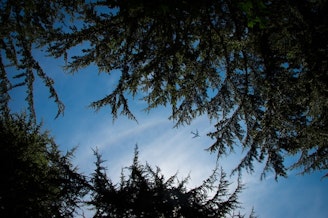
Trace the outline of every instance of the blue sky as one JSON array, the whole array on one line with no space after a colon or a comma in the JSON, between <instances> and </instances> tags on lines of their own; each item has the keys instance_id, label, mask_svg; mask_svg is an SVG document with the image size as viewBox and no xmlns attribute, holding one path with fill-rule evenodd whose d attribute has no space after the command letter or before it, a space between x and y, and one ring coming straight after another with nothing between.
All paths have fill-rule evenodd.
<instances>
[{"instance_id":1,"label":"blue sky","mask_svg":"<svg viewBox=\"0 0 328 218\"><path fill-rule=\"evenodd\" d=\"M54 80L59 96L66 106L65 115L55 119L57 106L48 98L49 94L47 90L40 81L36 79L35 90L35 100L37 116L44 122L44 128L50 130L61 150L65 151L78 145L74 160L80 171L88 175L94 168L94 158L92 149L98 148L103 157L107 161L108 173L114 181L118 181L122 168L131 164L135 145L138 144L141 162L160 167L164 175L168 177L178 172L178 178L184 178L190 175L189 188L200 185L211 173L216 164L216 154L211 154L205 150L213 141L205 135L213 128L214 123L210 123L206 116L198 118L188 126L183 126L173 129L174 123L168 119L170 112L170 108L161 107L153 110L149 113L142 111L147 105L143 102L139 101L137 97L130 100L130 106L139 122L137 123L120 115L114 123L108 107L97 112L87 107L90 103L103 97L115 87L119 72L112 72L112 75L104 74L98 74L98 70L94 67L89 67L73 75L65 73L62 68L64 61L44 58L42 52L35 52L34 56L38 59L45 70ZM298 172L291 172L288 179L281 178L276 182L273 174L269 174L265 180L260 181L261 165L257 165L255 173L251 175L244 173L242 179L246 186L240 197L244 213L249 213L253 207L259 217L269 218L286 217L308 218L309 217L324 218L328 217L328 209L327 205L328 199L328 179L320 180L323 172L302 176L296 175ZM22 111L26 106L24 88L18 88L12 92L11 108L15 111ZM242 154L237 152L221 160L220 164L227 173L238 164ZM194 138L191 132L198 130L200 137ZM230 181L235 181L237 177L232 177Z\"/></svg>"}]
</instances>

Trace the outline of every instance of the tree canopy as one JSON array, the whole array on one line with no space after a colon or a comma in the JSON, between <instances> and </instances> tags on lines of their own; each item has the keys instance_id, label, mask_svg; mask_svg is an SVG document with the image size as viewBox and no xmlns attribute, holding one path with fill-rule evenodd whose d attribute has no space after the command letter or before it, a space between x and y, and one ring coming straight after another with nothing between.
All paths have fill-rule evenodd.
<instances>
[{"instance_id":1,"label":"tree canopy","mask_svg":"<svg viewBox=\"0 0 328 218\"><path fill-rule=\"evenodd\" d=\"M39 61L33 56L33 50L40 49L54 39L55 35L60 33L63 25L66 21L67 17L72 17L71 15L79 11L78 6L83 1L74 0L69 2L52 0L48 1L41 1L37 0L27 1L4 0L0 2L0 25L1 29L0 54L0 76L1 74L0 83L1 92L0 105L1 112L9 113L8 103L10 99L9 91L16 87L26 86L26 100L30 111L35 118L34 99L34 86L35 78L38 77L42 80L45 86L49 89L50 97L54 99L58 106L58 114L63 113L64 107L54 87L54 82L41 67Z\"/></svg>"},{"instance_id":2,"label":"tree canopy","mask_svg":"<svg viewBox=\"0 0 328 218\"><path fill-rule=\"evenodd\" d=\"M238 195L243 188L239 178L235 190L230 192L230 183L226 178L226 174L221 170L220 174L216 168L212 175L199 186L188 190L187 186L188 178L179 181L176 174L166 180L158 167L154 169L148 164L144 165L140 164L138 158L138 151L136 146L135 154L132 165L129 167L122 169L121 180L118 184L114 184L107 175L106 169L103 165L103 161L100 154L96 152L96 169L91 178L92 190L91 199L87 204L92 206L96 211L94 217L245 217L235 210L239 208ZM255 217L254 210L249 217ZM127 176L125 170L129 172Z\"/></svg>"},{"instance_id":3,"label":"tree canopy","mask_svg":"<svg viewBox=\"0 0 328 218\"><path fill-rule=\"evenodd\" d=\"M10 117L0 117L0 170L1 174L0 189L0 217L75 217L79 210L83 197L89 191L85 176L78 173L71 163L72 151L63 156L54 141L47 132L41 132L41 125L36 125L32 120L28 120L26 115L10 115Z\"/></svg>"},{"instance_id":4,"label":"tree canopy","mask_svg":"<svg viewBox=\"0 0 328 218\"><path fill-rule=\"evenodd\" d=\"M236 211L241 207L238 198L243 186L238 178L234 191L223 170L219 174L217 170L197 188L186 188L188 178L178 181L177 174L165 180L158 166L155 171L149 164L141 165L138 160L138 152L136 148L132 166L124 169L129 171L128 175L122 170L121 182L115 185L108 175L100 154L96 152L95 172L88 177L77 172L71 163L73 151L69 152L63 156L54 141L47 132L41 132L40 125L36 125L34 121L29 119L24 115L0 116L0 170L1 174L0 191L0 217L70 217L83 216L91 208L94 217L211 217L245 217ZM255 217L253 210L249 217Z\"/></svg>"},{"instance_id":5,"label":"tree canopy","mask_svg":"<svg viewBox=\"0 0 328 218\"><path fill-rule=\"evenodd\" d=\"M48 13L39 12L36 8L38 1L32 1L32 6L11 1L2 2L1 25L7 30L2 33L1 56L1 87L4 91L1 100L7 102L9 97L8 93L9 81L4 60L8 59L12 65L25 72L15 77L26 76L25 84L28 88L28 99L31 110L33 105L32 85L34 72L42 77L62 112L62 104L51 86L52 82L38 66L31 55L32 45L40 45L45 47L50 56L67 58L70 49L83 44L81 53L68 58L66 69L73 72L95 63L100 72L110 73L116 69L121 70L121 77L114 91L90 105L96 109L106 106L110 106L114 119L119 113L135 119L133 112L129 108L127 96L138 96L141 92L149 110L160 105L170 105L172 109L171 119L176 120L176 125L189 124L195 117L206 114L215 122L215 131L207 134L216 141L208 148L212 152L217 152L219 158L239 146L247 151L236 170L245 169L252 172L254 161L265 162L264 173L272 169L277 176L286 176L287 167L284 163L285 156L296 156L300 158L288 169L300 168L303 173L328 169L328 126L327 48L327 19L328 1L313 0L289 1L222 0L197 2L161 0L151 1L136 0L128 1L118 0L116 1L93 1L89 3L50 1ZM64 19L55 19L56 12L77 20L71 23ZM17 51L22 59L18 61L13 51Z\"/></svg>"}]
</instances>

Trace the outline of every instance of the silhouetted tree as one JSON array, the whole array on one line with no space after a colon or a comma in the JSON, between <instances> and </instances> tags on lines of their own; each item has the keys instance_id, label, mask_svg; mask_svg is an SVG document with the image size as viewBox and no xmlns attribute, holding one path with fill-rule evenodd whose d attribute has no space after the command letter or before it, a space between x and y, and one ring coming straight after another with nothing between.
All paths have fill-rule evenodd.
<instances>
[{"instance_id":1,"label":"silhouetted tree","mask_svg":"<svg viewBox=\"0 0 328 218\"><path fill-rule=\"evenodd\" d=\"M35 78L39 77L45 86L49 89L50 97L57 103L58 109L58 114L63 113L64 105L60 100L54 87L54 82L41 67L39 62L35 57L33 50L40 49L45 45L49 44L51 40L56 38L56 35L60 34L65 26L64 21L74 16L71 16L79 11L79 6L83 1L78 0L66 1L56 1L56 0L42 1L38 0L26 1L9 0L0 2L0 26L1 30L0 37L0 86L1 90L0 107L1 111L8 111L5 113L9 114L8 102L10 98L9 91L16 87L26 86L26 99L28 103L28 108L31 113L31 117L35 117L34 102L33 97L34 93L33 89Z\"/></svg>"},{"instance_id":2,"label":"silhouetted tree","mask_svg":"<svg viewBox=\"0 0 328 218\"><path fill-rule=\"evenodd\" d=\"M114 1L93 1L82 5L75 2L71 5L66 3L65 8L72 9L71 16L80 18L79 22L68 24L64 18L56 23L71 26L48 36L42 45L47 45L49 54L55 57L66 56L70 49L83 43L81 54L73 54L66 67L69 71L73 72L95 63L101 72L110 72L117 69L121 71L121 77L114 91L98 101L93 102L91 106L97 109L109 105L114 118L120 113L136 119L128 106L127 95L135 96L141 93L144 101L148 103L148 110L168 103L172 108L171 119L175 120L177 125L188 124L199 115L207 114L209 118L216 121L215 130L209 134L215 141L209 150L217 153L218 157L227 154L238 145L248 152L236 169L253 171L253 161L265 162L263 174L272 168L277 176L286 176L285 156L299 156L299 160L294 163L291 168L300 168L304 174L315 170L326 170L328 166L328 156L327 99L328 93L327 76L328 43L325 39L328 30L326 13L328 9L327 1L312 0L288 1L247 0L185 1L157 0L153 1L137 0L118 0ZM17 62L11 48L21 35L26 37L22 40L44 38L42 34L34 34L30 29L34 19L22 19L32 12L38 15L32 6L2 2L7 10L1 10L1 25L5 26L7 31L1 34L3 41L1 48L14 66L21 66L28 71L23 75L29 75L25 81L28 87L28 101L32 102L32 78L31 69L38 65L30 58L31 44L19 46L22 59L22 64ZM2 57L1 77L2 89L8 94L8 79ZM51 17L55 18L54 13L63 11L54 10ZM43 76L47 84L53 84ZM4 95L2 99L8 99L8 95ZM40 16L44 20L47 16Z\"/></svg>"},{"instance_id":3,"label":"silhouetted tree","mask_svg":"<svg viewBox=\"0 0 328 218\"><path fill-rule=\"evenodd\" d=\"M82 198L88 190L86 181L84 177L76 172L71 163L72 151L62 156L57 146L47 132L41 132L41 125L37 125L32 121L27 119L25 115L11 115L7 117L0 116L0 171L1 175L0 184L0 217L73 217L78 211Z\"/></svg>"},{"instance_id":4,"label":"silhouetted tree","mask_svg":"<svg viewBox=\"0 0 328 218\"><path fill-rule=\"evenodd\" d=\"M133 163L128 169L129 173L128 178L123 170L120 184L114 185L107 175L100 155L96 153L96 169L89 181L71 165L72 150L63 156L54 141L47 132L42 132L41 125L36 125L33 119L29 119L24 115L12 115L8 117L0 116L0 170L1 174L0 185L0 217L73 217L82 215L90 205L96 211L94 217L224 217L228 216L237 217L245 217L235 211L239 208L238 195L243 187L239 177L234 191L229 191L230 184L222 170L219 174L216 169L213 173L201 186L188 190L186 186L188 178L179 182L176 175L165 180L159 168L153 169L147 164L142 166L138 160L138 153L136 148ZM89 193L91 198L83 198ZM249 217L254 217L253 211Z\"/></svg>"},{"instance_id":5,"label":"silhouetted tree","mask_svg":"<svg viewBox=\"0 0 328 218\"><path fill-rule=\"evenodd\" d=\"M138 152L136 148L133 162L131 166L122 170L121 181L115 185L107 175L106 169L103 165L103 161L99 153L95 152L96 158L96 169L92 176L92 183L91 200L88 204L92 206L96 211L94 217L227 217L229 216L240 217L244 216L233 212L239 207L238 195L241 191L243 186L238 178L237 186L233 192L229 193L230 184L226 178L225 173L221 170L220 174L216 169L211 176L207 179L198 187L189 190L186 186L189 178L178 181L177 174L166 180L158 167L155 170L147 164L145 165L140 164L138 158ZM128 176L124 171L128 169ZM254 217L253 211L250 217Z\"/></svg>"}]
</instances>

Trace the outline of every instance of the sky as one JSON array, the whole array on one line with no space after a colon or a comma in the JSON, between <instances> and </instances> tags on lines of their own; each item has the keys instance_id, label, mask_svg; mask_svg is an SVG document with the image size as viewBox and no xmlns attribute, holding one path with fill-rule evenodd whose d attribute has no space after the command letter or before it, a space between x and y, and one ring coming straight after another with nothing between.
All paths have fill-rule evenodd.
<instances>
[{"instance_id":1,"label":"sky","mask_svg":"<svg viewBox=\"0 0 328 218\"><path fill-rule=\"evenodd\" d=\"M96 112L87 106L93 101L100 99L114 89L120 72L115 71L110 74L100 73L93 65L73 75L63 71L64 61L45 58L43 52L37 51L33 54L40 62L46 73L54 79L57 91L66 108L64 115L56 119L57 107L48 97L49 93L40 80L36 78L35 91L35 103L37 116L43 123L44 129L48 129L63 152L78 147L72 162L78 166L79 172L89 175L93 171L95 158L93 154L93 149L97 149L102 155L108 170L108 174L113 181L118 181L122 167L131 166L135 146L138 145L140 162L160 167L166 179L178 172L178 178L184 178L190 176L188 187L192 188L201 184L212 172L217 163L216 154L205 151L213 142L206 134L212 130L214 125L205 115L196 119L189 125L174 128L174 122L168 119L170 115L170 108L161 107L154 109L148 113L143 110L147 105L136 97L135 99L130 98L129 105L139 123L121 116L113 122L109 107ZM257 216L264 218L289 217L302 218L314 217L319 218L328 218L328 188L328 179L321 179L325 172L319 172L301 176L294 172L290 172L289 177L274 181L274 173L269 173L264 180L260 180L262 165L256 165L255 173L251 174L243 173L242 181L245 185L245 189L240 195L239 199L242 204L242 212L249 214L253 207ZM15 111L20 112L26 108L25 95L25 88L17 88L12 93L11 108ZM232 168L237 166L242 156L241 152L237 152L219 160L219 164L229 176ZM192 132L199 131L199 137L194 138ZM232 182L236 181L236 175L228 179Z\"/></svg>"}]
</instances>

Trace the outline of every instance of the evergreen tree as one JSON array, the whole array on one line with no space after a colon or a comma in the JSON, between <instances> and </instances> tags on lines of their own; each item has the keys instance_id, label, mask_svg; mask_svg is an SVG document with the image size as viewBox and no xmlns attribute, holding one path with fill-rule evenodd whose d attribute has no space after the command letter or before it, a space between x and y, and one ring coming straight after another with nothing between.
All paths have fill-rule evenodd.
<instances>
[{"instance_id":1,"label":"evergreen tree","mask_svg":"<svg viewBox=\"0 0 328 218\"><path fill-rule=\"evenodd\" d=\"M284 163L284 156L298 156L299 158L290 168L300 168L304 174L316 170L328 170L328 130L327 126L328 92L327 77L328 43L326 39L328 19L326 15L328 8L328 2L319 0L284 1L250 0L182 1L158 0L152 1L138 0L124 1L93 1L85 4L51 1L50 5L71 9L71 15L80 19L78 23L69 23L64 19L55 19L55 13L61 14L63 10L49 10L51 28L56 24L71 27L52 31L32 31L34 23L39 24L32 15L38 16L38 10L25 4L15 4L10 1L3 2L5 9L1 10L1 26L5 27L2 36L1 48L14 66L22 66L25 71L24 76L28 76L24 83L28 86L28 99L31 111L33 104L31 69L36 71L49 84L53 84L30 57L32 43L38 44L39 38L53 57L66 57L70 49L83 43L83 49L80 54L75 54L66 65L67 69L73 72L95 63L101 72L111 72L116 69L121 70L121 77L114 91L98 101L93 102L91 106L97 109L107 106L111 107L114 119L120 113L136 119L128 106L127 95L136 96L140 93L148 104L148 110L161 105L170 105L172 109L171 119L175 120L177 125L188 124L196 117L205 114L215 121L215 131L208 134L216 141L208 148L212 152L217 152L218 157L227 154L238 145L248 152L235 170L245 169L252 172L254 161L265 162L263 174L272 168L277 176L286 176L287 167ZM1 74L1 87L6 95L1 96L2 101L7 102L9 98L7 73L2 57ZM16 61L15 55L12 51L19 51L23 57L21 62ZM47 15L39 16L39 21L48 20ZM19 50L10 48L16 45L12 42L18 42ZM59 99L54 95L56 101L61 105ZM33 6L39 1L31 1ZM26 17L30 14L32 19Z\"/></svg>"},{"instance_id":2,"label":"evergreen tree","mask_svg":"<svg viewBox=\"0 0 328 218\"><path fill-rule=\"evenodd\" d=\"M124 169L128 171L128 176L122 169L121 180L118 184L114 184L107 175L101 156L96 151L96 168L91 180L91 200L87 203L92 206L95 211L94 217L197 217L244 217L234 212L239 207L238 196L243 187L239 179L235 190L229 193L230 184L226 178L225 174L222 170L219 174L216 169L211 176L207 179L198 187L188 190L186 186L188 178L178 181L177 174L166 180L158 167L154 170L149 164L144 165L140 164L138 158L138 152L136 148L133 162L131 166ZM255 217L254 212L249 217Z\"/></svg>"},{"instance_id":3,"label":"evergreen tree","mask_svg":"<svg viewBox=\"0 0 328 218\"><path fill-rule=\"evenodd\" d=\"M73 217L78 212L82 198L88 192L84 176L78 174L75 168L70 163L72 152L62 155L57 146L47 132L41 132L41 126L35 124L32 120L27 120L26 115L11 115L7 117L0 116L0 170L1 174L0 189L0 217Z\"/></svg>"},{"instance_id":4,"label":"evergreen tree","mask_svg":"<svg viewBox=\"0 0 328 218\"><path fill-rule=\"evenodd\" d=\"M120 183L114 185L108 177L100 155L96 153L96 169L89 181L71 165L72 150L65 155L60 154L58 147L48 133L41 131L41 125L36 125L33 119L29 119L24 115L12 115L8 117L0 116L0 135L1 139L0 148L0 170L1 174L0 189L0 217L72 217L79 216L84 213L87 207L92 206L95 212L94 217L228 217L245 217L236 211L239 207L238 195L242 190L243 186L238 178L235 190L229 191L230 185L223 170L219 174L217 168L210 177L204 181L201 186L188 190L186 186L188 178L178 182L177 174L165 180L159 168L155 170L148 165L141 165L138 160L138 153L136 148L133 164L127 169L130 175L126 175L123 170ZM90 193L90 201L83 198ZM249 217L255 217L253 210Z\"/></svg>"},{"instance_id":5,"label":"evergreen tree","mask_svg":"<svg viewBox=\"0 0 328 218\"><path fill-rule=\"evenodd\" d=\"M63 28L65 28L64 21L74 17L72 16L79 11L79 5L83 2L79 0L73 0L68 2L52 0L48 1L36 0L25 1L9 0L2 0L0 3L0 57L0 86L1 90L0 107L1 111L6 111L7 115L9 114L8 103L10 99L9 91L16 87L26 86L26 98L31 116L35 117L34 103L33 94L34 96L33 88L36 77L39 77L43 82L45 86L49 89L50 97L54 99L58 107L58 112L57 116L63 112L64 106L59 97L54 87L54 82L41 67L39 61L34 57L33 50L37 49L41 50L43 46L49 44L52 39L56 39L57 35L62 33Z\"/></svg>"},{"instance_id":6,"label":"evergreen tree","mask_svg":"<svg viewBox=\"0 0 328 218\"><path fill-rule=\"evenodd\" d=\"M327 1L255 1L251 0L239 1L200 1L196 2L159 0L150 2L139 0L134 1L99 1L86 6L84 12L85 26L79 30L63 35L59 42L52 44L49 50L54 56L59 56L78 43L88 41L91 45L80 54L73 57L67 68L74 72L92 63L96 64L101 72L110 72L116 68L122 71L121 77L114 91L90 106L98 109L109 104L115 119L121 108L121 113L135 119L128 106L126 95L131 92L133 96L143 92L143 100L149 104L148 110L161 105L171 104L172 110L171 119L175 120L177 125L190 123L195 117L204 114L217 121L214 132L208 134L217 141L208 150L218 153L218 157L229 152L239 145L248 151L236 170L246 169L253 172L253 161L265 162L263 174L272 168L277 176L286 176L285 156L299 156L299 160L290 168L301 168L303 173L328 169L327 122L328 97L327 77L327 40L323 40L327 32Z\"/></svg>"}]
</instances>

